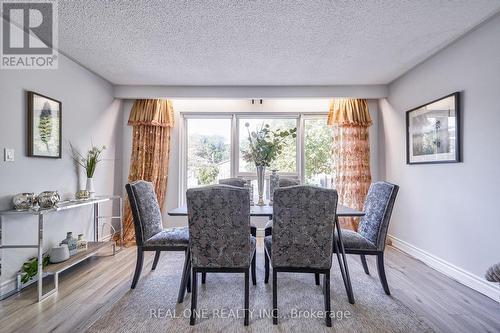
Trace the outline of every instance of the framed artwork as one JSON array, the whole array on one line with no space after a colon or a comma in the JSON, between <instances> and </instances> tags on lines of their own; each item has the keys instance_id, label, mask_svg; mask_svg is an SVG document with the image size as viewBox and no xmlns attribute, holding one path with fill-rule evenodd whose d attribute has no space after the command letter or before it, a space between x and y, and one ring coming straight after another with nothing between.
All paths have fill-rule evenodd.
<instances>
[{"instance_id":1,"label":"framed artwork","mask_svg":"<svg viewBox=\"0 0 500 333\"><path fill-rule=\"evenodd\" d=\"M31 91L27 91L28 121L28 136L27 140L28 146L28 156L35 157L61 158L62 114L62 103L54 99Z\"/></svg>"},{"instance_id":2,"label":"framed artwork","mask_svg":"<svg viewBox=\"0 0 500 333\"><path fill-rule=\"evenodd\" d=\"M406 113L406 124L407 164L457 163L461 161L460 147L461 141L460 121L459 92L454 93L408 111Z\"/></svg>"}]
</instances>

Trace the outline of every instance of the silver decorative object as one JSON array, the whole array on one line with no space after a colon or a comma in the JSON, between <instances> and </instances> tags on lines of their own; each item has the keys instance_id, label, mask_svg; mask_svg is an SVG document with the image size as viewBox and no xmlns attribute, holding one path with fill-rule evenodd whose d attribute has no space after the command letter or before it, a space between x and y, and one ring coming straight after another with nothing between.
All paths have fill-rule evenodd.
<instances>
[{"instance_id":1,"label":"silver decorative object","mask_svg":"<svg viewBox=\"0 0 500 333\"><path fill-rule=\"evenodd\" d=\"M76 199L81 200L89 199L90 197L90 192L87 190L80 190L76 192L75 197Z\"/></svg>"},{"instance_id":2,"label":"silver decorative object","mask_svg":"<svg viewBox=\"0 0 500 333\"><path fill-rule=\"evenodd\" d=\"M16 210L26 210L31 209L36 202L36 196L32 193L18 193L20 194L16 194L13 198L12 201Z\"/></svg>"},{"instance_id":3,"label":"silver decorative object","mask_svg":"<svg viewBox=\"0 0 500 333\"><path fill-rule=\"evenodd\" d=\"M42 208L51 208L55 206L60 200L60 197L57 191L44 191L38 195L38 203L41 209Z\"/></svg>"},{"instance_id":4,"label":"silver decorative object","mask_svg":"<svg viewBox=\"0 0 500 333\"><path fill-rule=\"evenodd\" d=\"M274 191L279 185L279 175L277 174L277 170L275 169L276 170L272 170L272 174L270 176L270 197L269 204L270 206L273 205L273 199Z\"/></svg>"},{"instance_id":5,"label":"silver decorative object","mask_svg":"<svg viewBox=\"0 0 500 333\"><path fill-rule=\"evenodd\" d=\"M256 166L257 172L258 192L258 196L259 196L257 205L259 206L263 206L265 205L263 197L264 187L264 186L265 166Z\"/></svg>"}]
</instances>

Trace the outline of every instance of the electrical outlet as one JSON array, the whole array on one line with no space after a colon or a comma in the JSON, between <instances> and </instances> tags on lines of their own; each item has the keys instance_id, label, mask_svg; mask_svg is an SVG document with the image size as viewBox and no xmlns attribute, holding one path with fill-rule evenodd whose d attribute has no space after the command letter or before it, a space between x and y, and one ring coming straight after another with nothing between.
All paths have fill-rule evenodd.
<instances>
[{"instance_id":1,"label":"electrical outlet","mask_svg":"<svg viewBox=\"0 0 500 333\"><path fill-rule=\"evenodd\" d=\"M13 162L15 159L15 151L14 149L4 148L4 161L9 162Z\"/></svg>"}]
</instances>

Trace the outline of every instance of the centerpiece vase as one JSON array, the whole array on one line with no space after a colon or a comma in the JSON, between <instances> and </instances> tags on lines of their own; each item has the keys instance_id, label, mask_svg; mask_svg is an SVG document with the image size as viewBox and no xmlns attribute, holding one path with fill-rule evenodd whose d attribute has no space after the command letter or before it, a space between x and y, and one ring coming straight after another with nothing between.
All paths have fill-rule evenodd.
<instances>
[{"instance_id":1,"label":"centerpiece vase","mask_svg":"<svg viewBox=\"0 0 500 333\"><path fill-rule=\"evenodd\" d=\"M263 197L264 189L265 166L256 166L257 172L258 193L258 200L257 205L259 206L263 206L265 205Z\"/></svg>"}]
</instances>

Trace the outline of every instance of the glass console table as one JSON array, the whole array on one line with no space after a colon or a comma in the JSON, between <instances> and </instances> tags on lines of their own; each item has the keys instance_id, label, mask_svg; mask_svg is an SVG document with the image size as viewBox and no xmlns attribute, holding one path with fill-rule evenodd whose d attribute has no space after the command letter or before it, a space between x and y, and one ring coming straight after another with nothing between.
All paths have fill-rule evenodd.
<instances>
[{"instance_id":1,"label":"glass console table","mask_svg":"<svg viewBox=\"0 0 500 333\"><path fill-rule=\"evenodd\" d=\"M119 232L114 232L111 236L111 240L107 241L99 241L99 224L101 219L118 219L120 224L119 237L120 250L123 246L123 232L122 209L123 202L121 196L96 196L96 197L84 200L72 200L59 202L55 207L47 209L15 210L10 210L0 211L0 249L12 249L33 248L37 248L38 268L37 280L38 288L38 301L41 301L58 291L58 275L64 270L73 266L95 254L104 247L111 246L113 250L113 256L115 253L115 242L112 237ZM93 241L89 241L87 251L77 253L65 261L60 263L47 265L45 271L43 268L43 241L44 219L45 215L71 209L78 208L89 205L93 205ZM30 215L38 217L37 244L3 244L2 235L2 225L9 216L19 216L22 215ZM99 204L107 202L112 202L117 199L119 203L119 214L115 216L103 216L99 215ZM43 277L48 275L54 275L54 288L44 294L43 291ZM21 290L20 280L18 275L16 289L1 298L5 298ZM1 256L0 258L0 270L1 268Z\"/></svg>"}]
</instances>

